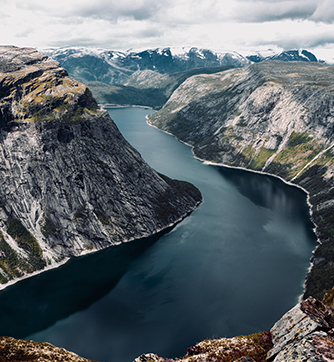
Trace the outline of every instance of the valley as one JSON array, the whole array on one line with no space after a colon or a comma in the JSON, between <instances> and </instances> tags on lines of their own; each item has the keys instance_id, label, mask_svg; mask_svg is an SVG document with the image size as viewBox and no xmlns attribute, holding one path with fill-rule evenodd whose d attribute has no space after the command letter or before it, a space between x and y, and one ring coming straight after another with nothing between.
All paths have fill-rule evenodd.
<instances>
[{"instance_id":1,"label":"valley","mask_svg":"<svg viewBox=\"0 0 334 362\"><path fill-rule=\"evenodd\" d=\"M332 346L334 265L333 194L334 97L333 86L334 68L323 63L308 51L288 51L265 60L259 54L245 58L235 53L216 54L195 48L183 50L182 55L175 55L170 48L126 53L71 48L49 51L61 64L30 48L0 47L0 116L2 161L0 227L1 233L0 282L5 286L95 251L94 256L98 258L103 249L114 249L117 260L118 246L173 230L169 235L178 235L172 253L185 247L186 236L194 232L193 226L186 232L184 226L191 222L192 215L208 204L192 181L178 181L159 170L159 159L156 172L123 137L107 112L98 103L150 106L159 112L149 112L148 123L192 147L193 155L212 171L227 180L225 197L218 198L221 188L211 188L213 199L225 201L234 193L239 200L230 204L222 219L211 217L196 232L199 248L208 237L200 235L211 222L215 224L209 229L221 237L227 231L218 229L229 218L232 208L245 200L244 210L259 206L260 218L251 213L236 212L243 219L254 216L252 226L259 225L256 232L242 232L254 241L242 249L258 247L255 253L245 253L246 259L238 264L228 253L237 237L224 239L223 249L218 253L218 245L212 245L203 255L210 254L210 264L223 267L236 266L233 277L244 275L239 265L251 265L256 267L250 274L256 281L264 276L268 278L263 291L254 292L250 283L245 290L226 285L221 292L226 302L228 291L240 291L232 305L253 300L255 306L271 324L262 324L268 332L241 339L247 347L242 355L256 358L283 361L290 354L323 360ZM130 309L126 302L136 300L135 296L124 299L132 279L136 287L140 278L149 292L134 312L137 322L155 314L155 309L147 303L147 298L155 300L158 284L165 291L170 290L170 269L179 276L185 267L184 261L175 269L162 252L162 261L146 270L132 255L146 256L145 250L133 252L130 246L123 249L132 256L119 270L115 267L88 290L80 308L90 311L96 296L108 295L109 300ZM238 181L236 167L272 175L305 190L319 244L314 251L308 273L309 263L296 262L295 255L308 257L315 244L305 236L314 234L307 214L304 232L297 233L296 214L291 208L275 217L275 212L288 205L287 198L275 187L271 177L254 174ZM44 326L8 322L9 329L19 326L29 331L16 336L43 340L65 326L80 316L76 312L77 300L74 292L72 306L50 303L57 315L46 309L48 323ZM219 299L212 298L220 304L212 316L201 305L189 322L194 323L193 331L202 324L215 324L217 312L231 330L218 332L224 334L256 333L261 327L260 317L247 315L248 305L239 309L240 331L236 319L226 319ZM175 359L190 361L225 358L226 345L237 344L237 350L232 350L233 361L241 354L237 339L200 343L189 348L184 358ZM286 310L297 301L299 288L293 287L285 308L276 295L288 290L285 280L277 292L270 293L275 276L286 276L290 282L296 266L303 275L295 278L303 292L302 301L280 319L281 311L274 316L272 310L276 304ZM15 297L22 292L19 284L2 291L3 311L13 310L7 315L16 315L15 309L25 311L25 299ZM0 347L23 356L26 346L41 354L54 347L2 338ZM278 239L277 229L285 234L276 246L271 243L278 263L264 257L267 273L263 272L255 258L267 253L269 245L259 245L261 234L265 243ZM49 284L46 271L40 279L35 276L24 281L30 293L36 284L38 292ZM179 291L156 304L167 306L193 283L187 282ZM155 333L154 341L162 346L159 355L171 355L164 337ZM138 356L137 362L169 360L154 354ZM179 339L193 338L188 328L179 327ZM191 248L183 252L188 263L198 260ZM258 296L267 295L271 300L258 308ZM64 300L70 293L48 294L47 288L45 298L62 295ZM279 257L278 251L292 253L293 257ZM284 273L271 269L275 263L284 269ZM181 301L198 300L187 293ZM157 331L154 317L149 324L152 331ZM263 349L260 355L252 354L259 344ZM99 325L100 341L107 335ZM31 294L33 302L39 312L39 301ZM53 275L62 289L56 268ZM264 182L260 188L255 180L257 176ZM122 292L113 299L114 288ZM207 294L202 292L200 300L206 301ZM305 254L299 242L306 242ZM85 283L76 267L83 288ZM80 262L64 264L70 268ZM77 356L70 355L69 360L79 360ZM199 162L189 156L187 162ZM176 315L183 315L184 305ZM238 222L227 223L237 228ZM31 315L23 312L23 320ZM85 84L92 85L93 94ZM272 319L278 320L271 329ZM220 283L221 277L211 277ZM204 272L195 280L202 280ZM59 343L62 333L54 341ZM256 187L251 193L249 185ZM200 315L201 323L195 322Z\"/></svg>"}]
</instances>

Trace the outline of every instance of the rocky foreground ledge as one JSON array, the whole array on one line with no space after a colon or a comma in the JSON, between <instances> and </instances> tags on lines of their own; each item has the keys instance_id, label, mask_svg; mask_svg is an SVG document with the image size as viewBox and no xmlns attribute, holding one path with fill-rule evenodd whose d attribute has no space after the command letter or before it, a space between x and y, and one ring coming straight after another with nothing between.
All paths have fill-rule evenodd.
<instances>
[{"instance_id":1,"label":"rocky foreground ledge","mask_svg":"<svg viewBox=\"0 0 334 362\"><path fill-rule=\"evenodd\" d=\"M173 180L156 172L147 165L136 150L124 139L107 112L99 107L86 86L68 76L67 72L57 62L31 48L0 47L0 283L4 285L47 267L54 267L72 257L118 244L152 235L174 225L188 215L201 201L200 191L189 183Z\"/></svg>"},{"instance_id":2,"label":"rocky foreground ledge","mask_svg":"<svg viewBox=\"0 0 334 362\"><path fill-rule=\"evenodd\" d=\"M228 338L223 338L203 341L187 349L187 354L183 357L172 359L165 358L152 353L144 354L136 358L134 362L251 362L258 361L281 362L300 362L304 361L321 362L334 361L334 336L333 293L326 296L323 302L311 297L298 304L284 315L272 328L269 332L261 332L253 335ZM30 361L47 362L51 361L82 362L92 361L60 348L55 347L48 343L19 340L9 337L0 337L0 361Z\"/></svg>"}]
</instances>

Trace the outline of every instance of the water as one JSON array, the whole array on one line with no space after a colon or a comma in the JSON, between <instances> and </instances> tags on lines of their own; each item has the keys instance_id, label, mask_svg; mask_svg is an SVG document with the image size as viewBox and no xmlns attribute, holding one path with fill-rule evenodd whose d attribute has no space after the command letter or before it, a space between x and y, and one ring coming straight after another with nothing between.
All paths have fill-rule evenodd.
<instances>
[{"instance_id":1,"label":"water","mask_svg":"<svg viewBox=\"0 0 334 362\"><path fill-rule=\"evenodd\" d=\"M116 247L73 260L62 267L23 281L0 292L0 334L49 342L95 360L113 362L130 362L142 353L154 352L170 358L184 355L187 347L205 338L231 336L269 330L275 321L298 301L312 251L315 247L315 238L309 218L305 194L299 189L287 185L275 178L244 171L205 165L193 158L189 147L178 142L175 138L146 125L145 115L152 111L138 108L108 110L123 134L153 168L174 178L190 181L202 191L204 201L191 215L167 234Z\"/></svg>"}]
</instances>

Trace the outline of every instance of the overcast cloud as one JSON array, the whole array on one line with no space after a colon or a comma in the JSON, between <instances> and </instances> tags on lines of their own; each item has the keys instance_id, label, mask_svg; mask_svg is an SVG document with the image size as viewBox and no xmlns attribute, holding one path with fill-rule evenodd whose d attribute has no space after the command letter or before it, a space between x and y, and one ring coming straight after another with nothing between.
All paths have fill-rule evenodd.
<instances>
[{"instance_id":1,"label":"overcast cloud","mask_svg":"<svg viewBox=\"0 0 334 362\"><path fill-rule=\"evenodd\" d=\"M234 50L245 53L255 50L305 48L314 52L321 58L334 58L334 11L333 0L156 0L59 0L55 1L37 0L0 0L0 43L41 48L57 46L89 46L102 47L115 50L142 49L170 46L193 46L218 50Z\"/></svg>"}]
</instances>

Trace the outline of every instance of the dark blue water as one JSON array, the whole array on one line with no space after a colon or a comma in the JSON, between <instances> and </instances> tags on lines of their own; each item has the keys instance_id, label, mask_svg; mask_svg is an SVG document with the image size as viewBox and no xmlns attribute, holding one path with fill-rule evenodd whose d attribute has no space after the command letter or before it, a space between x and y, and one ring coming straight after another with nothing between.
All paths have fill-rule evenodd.
<instances>
[{"instance_id":1,"label":"dark blue water","mask_svg":"<svg viewBox=\"0 0 334 362\"><path fill-rule=\"evenodd\" d=\"M298 301L313 249L316 245L306 203L306 196L301 190L287 185L275 178L244 171L205 165L193 158L190 148L168 135L146 125L145 116L150 110L134 108L108 110L123 134L153 168L174 178L190 181L202 191L204 201L192 214L167 234L115 247L73 260L62 267L18 283L0 293L0 334L49 342L95 360L113 362L129 362L142 353L154 352L170 358L184 355L187 347L205 338L231 336L269 330L275 321Z\"/></svg>"}]
</instances>

